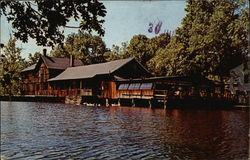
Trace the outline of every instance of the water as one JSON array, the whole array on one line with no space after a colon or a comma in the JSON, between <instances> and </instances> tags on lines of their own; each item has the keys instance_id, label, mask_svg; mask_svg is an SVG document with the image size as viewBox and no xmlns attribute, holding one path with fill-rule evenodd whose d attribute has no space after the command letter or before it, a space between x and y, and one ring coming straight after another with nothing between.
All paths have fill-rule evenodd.
<instances>
[{"instance_id":1,"label":"water","mask_svg":"<svg viewBox=\"0 0 250 160\"><path fill-rule=\"evenodd\" d=\"M171 110L125 107L93 107L48 103L20 102L1 102L1 157L4 159L192 159L196 160L207 159L215 160L228 159L248 159L248 144L249 112L241 110L223 111L193 110Z\"/></svg>"}]
</instances>

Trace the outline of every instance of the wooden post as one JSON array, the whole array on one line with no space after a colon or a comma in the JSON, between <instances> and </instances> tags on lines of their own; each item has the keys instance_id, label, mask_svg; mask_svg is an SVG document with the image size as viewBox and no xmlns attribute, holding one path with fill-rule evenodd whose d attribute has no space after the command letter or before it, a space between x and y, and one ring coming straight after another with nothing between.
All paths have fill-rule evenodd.
<instances>
[{"instance_id":1,"label":"wooden post","mask_svg":"<svg viewBox=\"0 0 250 160\"><path fill-rule=\"evenodd\" d=\"M164 111L167 107L167 98L165 96L164 101Z\"/></svg>"},{"instance_id":2,"label":"wooden post","mask_svg":"<svg viewBox=\"0 0 250 160\"><path fill-rule=\"evenodd\" d=\"M118 106L121 106L121 102L119 101L121 101L119 97L118 102Z\"/></svg>"},{"instance_id":3,"label":"wooden post","mask_svg":"<svg viewBox=\"0 0 250 160\"><path fill-rule=\"evenodd\" d=\"M152 102L150 98L148 102L149 102L149 108L152 108Z\"/></svg>"},{"instance_id":4,"label":"wooden post","mask_svg":"<svg viewBox=\"0 0 250 160\"><path fill-rule=\"evenodd\" d=\"M80 89L84 88L83 87L83 80L80 80Z\"/></svg>"},{"instance_id":5,"label":"wooden post","mask_svg":"<svg viewBox=\"0 0 250 160\"><path fill-rule=\"evenodd\" d=\"M105 99L106 105L104 106L109 106L109 102L108 98Z\"/></svg>"},{"instance_id":6,"label":"wooden post","mask_svg":"<svg viewBox=\"0 0 250 160\"><path fill-rule=\"evenodd\" d=\"M166 108L166 99L164 99L164 111Z\"/></svg>"},{"instance_id":7,"label":"wooden post","mask_svg":"<svg viewBox=\"0 0 250 160\"><path fill-rule=\"evenodd\" d=\"M133 97L132 102L132 107L135 107L135 99Z\"/></svg>"}]
</instances>

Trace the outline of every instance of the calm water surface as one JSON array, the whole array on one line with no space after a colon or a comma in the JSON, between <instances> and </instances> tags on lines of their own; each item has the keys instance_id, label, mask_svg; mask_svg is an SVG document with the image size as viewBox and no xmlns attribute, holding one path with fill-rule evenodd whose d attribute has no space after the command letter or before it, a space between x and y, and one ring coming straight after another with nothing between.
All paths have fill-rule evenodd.
<instances>
[{"instance_id":1,"label":"calm water surface","mask_svg":"<svg viewBox=\"0 0 250 160\"><path fill-rule=\"evenodd\" d=\"M4 159L195 159L199 160L204 159L209 159L213 160L218 159L248 159L249 141L248 137L249 119L249 112L241 110L225 111L191 110L171 110L140 108L126 107L93 107L46 103L20 102L1 102L1 157Z\"/></svg>"}]
</instances>

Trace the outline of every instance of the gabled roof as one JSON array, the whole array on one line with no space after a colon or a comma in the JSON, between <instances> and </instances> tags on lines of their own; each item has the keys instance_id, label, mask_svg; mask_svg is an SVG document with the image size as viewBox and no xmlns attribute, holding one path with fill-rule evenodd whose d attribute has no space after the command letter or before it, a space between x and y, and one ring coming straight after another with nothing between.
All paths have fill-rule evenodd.
<instances>
[{"instance_id":1,"label":"gabled roof","mask_svg":"<svg viewBox=\"0 0 250 160\"><path fill-rule=\"evenodd\" d=\"M36 66L36 64L34 64L22 70L21 72L24 72L34 70Z\"/></svg>"},{"instance_id":2,"label":"gabled roof","mask_svg":"<svg viewBox=\"0 0 250 160\"><path fill-rule=\"evenodd\" d=\"M41 60L42 61L43 61L47 67L47 68L51 69L55 69L64 70L68 67L69 67L69 58L57 58L45 56L41 56L37 64L30 66L21 71L22 72L31 71L35 69ZM74 62L74 66L79 66L83 65L82 61L80 60L76 60L75 58Z\"/></svg>"},{"instance_id":3,"label":"gabled roof","mask_svg":"<svg viewBox=\"0 0 250 160\"><path fill-rule=\"evenodd\" d=\"M72 67L67 68L67 69L56 77L48 80L49 81L67 80L74 79L84 79L91 78L95 76L100 75L110 74L114 72L126 64L135 59L133 58L126 58L128 59L117 60L109 62L104 63L94 64L84 66Z\"/></svg>"},{"instance_id":4,"label":"gabled roof","mask_svg":"<svg viewBox=\"0 0 250 160\"><path fill-rule=\"evenodd\" d=\"M47 67L47 68L52 69L59 69L63 70L67 68L68 66L69 68L69 58L57 58L45 56L40 57L42 58L44 62ZM79 60L75 59L74 62L74 66L82 66L83 64L81 60Z\"/></svg>"}]
</instances>

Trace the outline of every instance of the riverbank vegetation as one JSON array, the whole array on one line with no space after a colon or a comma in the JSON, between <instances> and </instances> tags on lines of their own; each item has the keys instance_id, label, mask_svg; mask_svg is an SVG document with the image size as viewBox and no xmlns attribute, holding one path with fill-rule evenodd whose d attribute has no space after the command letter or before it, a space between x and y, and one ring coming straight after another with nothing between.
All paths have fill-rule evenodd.
<instances>
[{"instance_id":1,"label":"riverbank vegetation","mask_svg":"<svg viewBox=\"0 0 250 160\"><path fill-rule=\"evenodd\" d=\"M66 1L62 3L55 1L49 5L46 1L33 1L38 6L35 11L32 2L26 2L21 5L17 2L5 1L1 2L1 15L3 12L13 24L16 31L13 35L24 42L30 37L36 40L38 45L50 46L54 46L50 54L51 56L60 57L69 57L71 53L77 58L82 60L84 64L90 64L103 62L131 57L134 57L155 76L172 76L195 75L200 75L224 82L228 79L230 69L240 64L246 64L248 60L248 45L249 7L246 1L241 0L231 1L225 1L209 0L197 1L189 0L185 9L186 15L182 21L181 26L177 28L174 35L167 32L150 38L144 35L134 35L129 42L123 42L121 46L113 45L111 49L107 48L101 36L105 33L102 27L103 20L98 20L97 17L104 17L106 13L104 5L98 2L94 3L90 0L87 4L97 9L97 11L89 10L82 12L78 7L82 8L84 6L77 1ZM10 39L9 43L4 47L3 52L4 57L1 63L3 65L1 77L1 95L6 94L16 94L20 93L20 88L18 72L23 68L36 63L39 58L39 53L30 54L28 60L24 60L20 55L21 49L15 46L16 39ZM81 15L83 20L80 24L78 33L70 34L64 42L63 32L58 29L62 26L67 27L66 23L72 17L78 20ZM55 12L60 15L61 19L54 19L48 10L55 7ZM100 35L94 35L85 31L95 30ZM12 10L17 10L21 12L7 12L7 6ZM58 9L64 6L66 6L64 12ZM38 17L40 14L44 15L41 21ZM243 72L248 71L247 64ZM26 29L17 27L25 25ZM39 32L38 27L45 32ZM25 17L20 18L21 15L25 15ZM91 19L88 13L93 16Z\"/></svg>"},{"instance_id":2,"label":"riverbank vegetation","mask_svg":"<svg viewBox=\"0 0 250 160\"><path fill-rule=\"evenodd\" d=\"M7 45L4 47L3 52L4 53L2 57L1 58L1 67L0 74L1 72L0 81L0 95L7 95L12 96L10 95L20 94L20 88L21 90L20 83L20 74L19 74L22 69L27 66L25 59L21 57L21 51L22 49L16 46L16 39L10 39Z\"/></svg>"}]
</instances>

